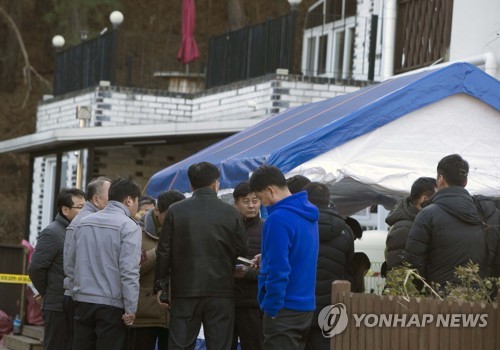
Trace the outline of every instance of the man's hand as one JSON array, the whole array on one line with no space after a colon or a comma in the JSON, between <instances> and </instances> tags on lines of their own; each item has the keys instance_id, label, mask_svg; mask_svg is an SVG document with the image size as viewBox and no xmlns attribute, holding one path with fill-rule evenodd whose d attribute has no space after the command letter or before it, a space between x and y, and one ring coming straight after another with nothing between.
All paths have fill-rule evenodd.
<instances>
[{"instance_id":1,"label":"man's hand","mask_svg":"<svg viewBox=\"0 0 500 350\"><path fill-rule=\"evenodd\" d=\"M252 266L253 269L258 270L260 269L261 259L261 254L256 254L252 260L253 265Z\"/></svg>"},{"instance_id":2,"label":"man's hand","mask_svg":"<svg viewBox=\"0 0 500 350\"><path fill-rule=\"evenodd\" d=\"M166 310L164 309L169 309L170 307L169 303L165 303L161 301L160 297L163 292L162 290L159 290L156 295L157 303L159 304L160 308Z\"/></svg>"},{"instance_id":3,"label":"man's hand","mask_svg":"<svg viewBox=\"0 0 500 350\"><path fill-rule=\"evenodd\" d=\"M43 298L40 294L36 294L35 296L34 294L34 299L37 304L42 305L43 303Z\"/></svg>"},{"instance_id":4,"label":"man's hand","mask_svg":"<svg viewBox=\"0 0 500 350\"><path fill-rule=\"evenodd\" d=\"M127 313L123 314L122 318L125 324L125 325L129 326L133 325L135 318L135 314L133 313Z\"/></svg>"},{"instance_id":5,"label":"man's hand","mask_svg":"<svg viewBox=\"0 0 500 350\"><path fill-rule=\"evenodd\" d=\"M235 271L233 276L236 278L241 279L245 278L246 275L249 269L249 267L241 264L242 265L236 265Z\"/></svg>"}]
</instances>

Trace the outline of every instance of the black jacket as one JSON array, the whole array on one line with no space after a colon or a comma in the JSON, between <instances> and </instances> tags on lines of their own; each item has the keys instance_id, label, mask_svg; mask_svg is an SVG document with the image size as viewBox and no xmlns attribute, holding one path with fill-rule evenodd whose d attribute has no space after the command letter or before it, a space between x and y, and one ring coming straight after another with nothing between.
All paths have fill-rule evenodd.
<instances>
[{"instance_id":1,"label":"black jacket","mask_svg":"<svg viewBox=\"0 0 500 350\"><path fill-rule=\"evenodd\" d=\"M28 268L28 273L33 284L43 298L43 309L53 311L63 311L63 302L64 290L63 283L65 276L63 266L63 254L66 229L69 224L68 220L58 213L55 220L40 232L35 250L32 256L30 264Z\"/></svg>"},{"instance_id":2,"label":"black jacket","mask_svg":"<svg viewBox=\"0 0 500 350\"><path fill-rule=\"evenodd\" d=\"M166 281L170 277L172 297L202 297L206 296L225 297L233 297L234 291L234 280L233 275L237 256L246 255L247 243L245 230L240 213L232 206L218 199L216 193L208 187L195 190L192 197L176 203L169 207L168 213L163 225L158 245L155 275L155 281ZM159 289L159 284L155 282L155 290Z\"/></svg>"},{"instance_id":3,"label":"black jacket","mask_svg":"<svg viewBox=\"0 0 500 350\"><path fill-rule=\"evenodd\" d=\"M316 289L316 302L317 310L321 310L324 306L331 304L331 286L333 281L338 280L347 280L354 283L353 273L354 269L353 263L354 249L354 238L352 232L343 219L336 211L331 208L318 206L319 212L318 227L319 225L319 249L317 266Z\"/></svg>"},{"instance_id":4,"label":"black jacket","mask_svg":"<svg viewBox=\"0 0 500 350\"><path fill-rule=\"evenodd\" d=\"M258 272L252 269L249 269L244 279L235 279L235 307L253 307L258 308L257 296L258 290L258 285L257 276ZM250 259L261 252L262 228L264 224L264 220L258 217L248 220L244 220L245 227L247 232L248 242L248 251L246 257Z\"/></svg>"},{"instance_id":5,"label":"black jacket","mask_svg":"<svg viewBox=\"0 0 500 350\"><path fill-rule=\"evenodd\" d=\"M402 261L401 255L404 249L412 225L415 218L419 211L420 210L410 202L409 196L404 196L395 206L388 215L385 221L390 227L386 241L385 256L388 270L400 265Z\"/></svg>"},{"instance_id":6,"label":"black jacket","mask_svg":"<svg viewBox=\"0 0 500 350\"><path fill-rule=\"evenodd\" d=\"M427 281L436 282L443 286L448 280L452 283L458 282L455 276L455 267L467 264L469 260L479 265L480 269L479 273L482 278L490 274L488 260L488 251L487 244L480 214L472 198L464 188L454 186L442 189L434 195L429 206L425 207L417 216L408 237L404 254L405 260L412 264ZM500 216L492 201L484 200L481 204L486 221L493 225L500 225ZM490 237L490 243L496 251L496 257L500 256L500 242L497 229ZM496 270L500 265L497 257Z\"/></svg>"}]
</instances>

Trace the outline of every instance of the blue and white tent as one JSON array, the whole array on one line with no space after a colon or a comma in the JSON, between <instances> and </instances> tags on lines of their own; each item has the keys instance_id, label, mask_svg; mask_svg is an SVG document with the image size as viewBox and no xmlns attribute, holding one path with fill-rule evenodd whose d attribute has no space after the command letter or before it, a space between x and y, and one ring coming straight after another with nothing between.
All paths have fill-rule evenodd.
<instances>
[{"instance_id":1,"label":"blue and white tent","mask_svg":"<svg viewBox=\"0 0 500 350\"><path fill-rule=\"evenodd\" d=\"M392 205L394 198L408 192L414 180L421 176L435 176L437 163L445 155L459 153L470 163L468 191L500 197L500 81L467 63L456 63L443 68L390 79L349 94L289 109L211 146L188 158L156 173L149 181L146 192L154 196L167 189L176 189L185 192L190 192L187 170L191 164L206 161L217 165L221 173L221 189L230 189L240 182L247 180L252 171L262 164L270 164L278 167L288 176L303 174L312 180L327 183L341 212L345 214L352 213L373 203Z\"/></svg>"}]
</instances>

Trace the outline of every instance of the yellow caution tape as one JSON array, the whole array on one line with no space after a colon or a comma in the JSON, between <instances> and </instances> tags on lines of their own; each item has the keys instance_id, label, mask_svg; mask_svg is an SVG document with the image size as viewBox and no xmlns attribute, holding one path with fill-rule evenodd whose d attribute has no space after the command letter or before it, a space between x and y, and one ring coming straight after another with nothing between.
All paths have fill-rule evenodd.
<instances>
[{"instance_id":1,"label":"yellow caution tape","mask_svg":"<svg viewBox=\"0 0 500 350\"><path fill-rule=\"evenodd\" d=\"M0 283L7 283L22 284L26 284L31 283L30 279L28 275L27 275L7 274L0 274Z\"/></svg>"}]
</instances>

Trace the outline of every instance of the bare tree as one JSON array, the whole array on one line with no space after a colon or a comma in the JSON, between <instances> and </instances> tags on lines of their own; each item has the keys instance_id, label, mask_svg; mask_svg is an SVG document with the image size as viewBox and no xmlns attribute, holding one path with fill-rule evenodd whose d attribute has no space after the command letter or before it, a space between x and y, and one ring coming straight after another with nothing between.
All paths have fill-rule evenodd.
<instances>
[{"instance_id":1,"label":"bare tree","mask_svg":"<svg viewBox=\"0 0 500 350\"><path fill-rule=\"evenodd\" d=\"M18 41L13 31L11 31L8 24L4 26L4 22L0 20L0 38L2 38L0 41L0 90L9 92L13 92L16 87L15 76L18 64L19 48ZM18 21L22 18L21 13L22 5L22 1L10 1L5 4L6 11L9 12L10 16Z\"/></svg>"},{"instance_id":2,"label":"bare tree","mask_svg":"<svg viewBox=\"0 0 500 350\"><path fill-rule=\"evenodd\" d=\"M32 88L31 81L31 73L35 74L39 79L47 85L50 90L51 88L50 83L45 79L31 66L25 45L23 39L19 30L15 22L9 14L0 5L0 17L4 17L8 25L13 32L17 41L22 55L24 60L24 66L22 70L23 72L24 81L27 87L27 91L22 107L25 107L29 97ZM15 56L17 59L17 52ZM12 79L12 85L14 80Z\"/></svg>"}]
</instances>

